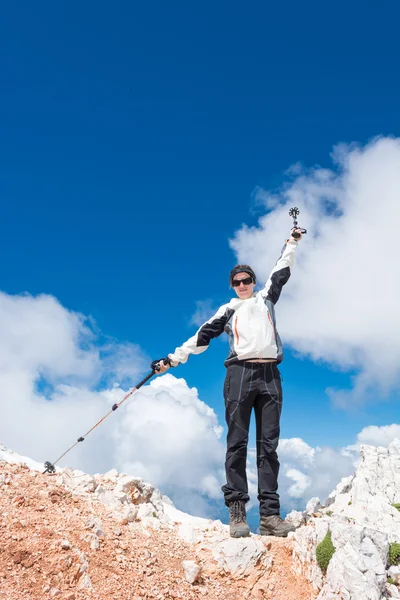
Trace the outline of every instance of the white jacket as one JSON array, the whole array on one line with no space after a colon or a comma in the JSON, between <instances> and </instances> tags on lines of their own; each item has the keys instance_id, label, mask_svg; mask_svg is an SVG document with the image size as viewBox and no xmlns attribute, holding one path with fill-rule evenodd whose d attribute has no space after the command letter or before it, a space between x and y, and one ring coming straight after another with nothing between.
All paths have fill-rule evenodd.
<instances>
[{"instance_id":1,"label":"white jacket","mask_svg":"<svg viewBox=\"0 0 400 600\"><path fill-rule=\"evenodd\" d=\"M168 355L173 366L186 362L190 354L199 354L207 349L211 339L217 337L224 331L229 335L230 347L230 352L225 362L225 366L241 361L260 358L276 359L279 364L283 359L283 353L282 344L276 328L274 307L280 296L282 288L290 277L298 242L291 237L284 247L281 255L263 289L255 293L248 299L233 298L229 303L221 306L212 318L202 325L194 335L172 353Z\"/></svg>"}]
</instances>

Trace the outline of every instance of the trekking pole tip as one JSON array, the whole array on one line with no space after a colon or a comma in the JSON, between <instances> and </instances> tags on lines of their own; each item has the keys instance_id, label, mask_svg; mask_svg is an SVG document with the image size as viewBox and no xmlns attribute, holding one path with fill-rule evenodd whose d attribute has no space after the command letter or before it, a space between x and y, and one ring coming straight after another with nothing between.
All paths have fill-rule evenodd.
<instances>
[{"instance_id":1,"label":"trekking pole tip","mask_svg":"<svg viewBox=\"0 0 400 600\"><path fill-rule=\"evenodd\" d=\"M54 465L50 461L46 461L44 464L45 469L43 472L44 475L46 472L51 473L55 473L56 471L56 469Z\"/></svg>"}]
</instances>

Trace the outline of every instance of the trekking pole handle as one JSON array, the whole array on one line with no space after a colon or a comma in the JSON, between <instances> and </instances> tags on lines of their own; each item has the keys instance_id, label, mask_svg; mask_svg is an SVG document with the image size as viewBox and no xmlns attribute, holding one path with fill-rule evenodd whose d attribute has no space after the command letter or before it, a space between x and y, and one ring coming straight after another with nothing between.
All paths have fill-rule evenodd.
<instances>
[{"instance_id":1,"label":"trekking pole handle","mask_svg":"<svg viewBox=\"0 0 400 600\"><path fill-rule=\"evenodd\" d=\"M289 210L289 214L293 219L293 229L299 229L301 233L295 231L295 232L291 233L292 237L296 239L299 239L302 234L306 234L307 230L298 226L297 218L300 212L298 208L294 207Z\"/></svg>"},{"instance_id":2,"label":"trekking pole handle","mask_svg":"<svg viewBox=\"0 0 400 600\"><path fill-rule=\"evenodd\" d=\"M293 238L297 239L300 238L300 235L308 233L307 232L307 230L303 228L297 227L297 225L293 226L297 229L299 229L301 233L300 233L296 231L291 234Z\"/></svg>"},{"instance_id":3,"label":"trekking pole handle","mask_svg":"<svg viewBox=\"0 0 400 600\"><path fill-rule=\"evenodd\" d=\"M150 366L153 372L159 372L160 370L160 364L162 361L164 365L168 365L171 366L171 361L169 357L164 357L166 358L163 358L152 361Z\"/></svg>"}]
</instances>

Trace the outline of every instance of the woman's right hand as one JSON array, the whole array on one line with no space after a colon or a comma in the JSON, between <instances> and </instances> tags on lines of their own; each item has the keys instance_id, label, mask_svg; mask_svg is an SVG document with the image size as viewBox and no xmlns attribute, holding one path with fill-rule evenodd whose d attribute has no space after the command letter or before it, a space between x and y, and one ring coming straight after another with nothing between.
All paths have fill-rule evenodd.
<instances>
[{"instance_id":1,"label":"woman's right hand","mask_svg":"<svg viewBox=\"0 0 400 600\"><path fill-rule=\"evenodd\" d=\"M156 360L151 363L151 367L155 372L157 374L162 374L166 372L171 366L171 364L168 357Z\"/></svg>"}]
</instances>

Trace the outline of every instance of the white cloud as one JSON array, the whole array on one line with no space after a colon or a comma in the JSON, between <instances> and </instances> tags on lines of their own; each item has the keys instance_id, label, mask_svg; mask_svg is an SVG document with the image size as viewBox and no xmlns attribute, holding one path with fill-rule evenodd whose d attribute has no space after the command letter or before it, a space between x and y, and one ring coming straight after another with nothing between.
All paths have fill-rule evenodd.
<instances>
[{"instance_id":1,"label":"white cloud","mask_svg":"<svg viewBox=\"0 0 400 600\"><path fill-rule=\"evenodd\" d=\"M387 447L394 439L399 438L400 440L400 425L395 423L385 426L368 426L362 429L363 430L357 434L357 442L354 446L350 446L350 449L359 449L360 445L365 444Z\"/></svg>"},{"instance_id":2,"label":"white cloud","mask_svg":"<svg viewBox=\"0 0 400 600\"><path fill-rule=\"evenodd\" d=\"M177 379L169 373L139 391L134 402L129 404L115 431L115 440L118 451L117 461L122 471L135 473L160 488L175 500L179 498L179 506L185 510L193 510L193 503L196 496L205 496L213 500L221 500L221 486L224 482L224 446L220 440L222 429L213 410L199 399L196 388L189 389L184 379Z\"/></svg>"},{"instance_id":3,"label":"white cloud","mask_svg":"<svg viewBox=\"0 0 400 600\"><path fill-rule=\"evenodd\" d=\"M281 439L278 448L278 453L281 465L281 471L279 487L283 505L287 508L303 508L310 497L318 496L323 502L342 477L352 474L357 466L359 456L357 450L353 451L346 449L325 446L312 448L305 441L298 438Z\"/></svg>"},{"instance_id":4,"label":"white cloud","mask_svg":"<svg viewBox=\"0 0 400 600\"><path fill-rule=\"evenodd\" d=\"M281 438L277 451L280 463L279 490L282 508L287 511L294 509L303 510L308 500L314 496L318 496L323 502L343 477L352 474L358 465L359 457L359 451L358 447L335 448L324 446L310 447L302 438ZM249 491L251 498L251 506L257 503L256 451L253 447L248 453L249 461L248 467Z\"/></svg>"},{"instance_id":5,"label":"white cloud","mask_svg":"<svg viewBox=\"0 0 400 600\"><path fill-rule=\"evenodd\" d=\"M80 380L95 381L100 369L99 351L90 346L94 336L83 316L66 310L51 296L43 295L34 298L28 295L20 296L10 296L0 292L0 321L1 325L0 360L1 373L21 369L32 378L42 375L51 381L61 378ZM88 350L82 349L85 345L89 346Z\"/></svg>"},{"instance_id":6,"label":"white cloud","mask_svg":"<svg viewBox=\"0 0 400 600\"><path fill-rule=\"evenodd\" d=\"M189 324L199 327L209 320L217 311L219 307L214 307L213 301L208 299L196 301L196 309L190 320Z\"/></svg>"},{"instance_id":7,"label":"white cloud","mask_svg":"<svg viewBox=\"0 0 400 600\"><path fill-rule=\"evenodd\" d=\"M296 469L292 468L286 470L285 476L295 482L288 488L288 495L293 498L302 498L306 490L310 487L311 479L307 475Z\"/></svg>"},{"instance_id":8,"label":"white cloud","mask_svg":"<svg viewBox=\"0 0 400 600\"><path fill-rule=\"evenodd\" d=\"M126 386L132 385L148 371L148 360L138 346L105 339L90 320L65 308L53 297L46 295L35 296L12 296L0 292L0 398L2 417L0 424L0 440L19 454L27 455L39 461L54 461L79 437L87 432L127 391ZM224 447L220 440L222 430L212 409L198 399L197 389L189 389L184 381L167 374L142 388L96 429L61 462L88 472L103 472L113 467L145 478L171 496L179 507L203 514L210 514L212 504L221 497L220 487L223 483Z\"/></svg>"},{"instance_id":9,"label":"white cloud","mask_svg":"<svg viewBox=\"0 0 400 600\"><path fill-rule=\"evenodd\" d=\"M297 463L307 467L313 462L315 455L315 449L310 447L309 445L300 438L290 438L288 439L281 439L279 443L279 449L280 455L285 457L296 456Z\"/></svg>"},{"instance_id":10,"label":"white cloud","mask_svg":"<svg viewBox=\"0 0 400 600\"><path fill-rule=\"evenodd\" d=\"M300 438L281 439L278 448L278 453L281 465L279 483L279 489L283 506L289 510L293 508L303 509L310 498L316 496L323 502L335 487L341 478L353 474L357 467L360 459L359 451L361 444L366 444L386 447L396 438L400 438L400 424L394 424L386 426L367 426L358 433L356 443L345 447L334 448L327 446L317 446L313 448Z\"/></svg>"},{"instance_id":11,"label":"white cloud","mask_svg":"<svg viewBox=\"0 0 400 600\"><path fill-rule=\"evenodd\" d=\"M323 361L336 368L355 371L352 391L327 390L336 404L345 407L378 395L383 396L400 385L400 339L398 321L398 299L400 295L400 279L397 275L399 259L397 225L400 221L400 139L380 138L363 147L340 145L333 151L334 171L318 167L300 170L298 164L279 194L279 205L265 192L266 207L276 207L260 218L257 227L242 226L231 242L239 261L251 264L262 278L266 279L275 262L291 224L288 211L294 204L300 208L299 224L309 229L298 250L297 265L277 307L279 329L285 343L291 345L293 349L315 361Z\"/></svg>"}]
</instances>

